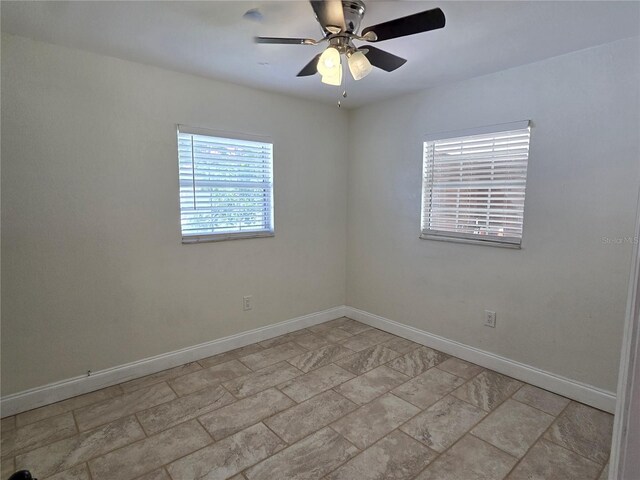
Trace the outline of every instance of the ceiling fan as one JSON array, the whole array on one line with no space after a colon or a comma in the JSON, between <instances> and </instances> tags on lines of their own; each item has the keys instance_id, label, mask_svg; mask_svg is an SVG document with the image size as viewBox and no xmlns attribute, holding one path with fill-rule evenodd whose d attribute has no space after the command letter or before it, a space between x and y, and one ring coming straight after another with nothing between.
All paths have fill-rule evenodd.
<instances>
[{"instance_id":1,"label":"ceiling fan","mask_svg":"<svg viewBox=\"0 0 640 480\"><path fill-rule=\"evenodd\" d=\"M353 78L359 80L369 74L374 66L390 73L406 63L406 59L397 56L369 45L359 48L352 42L359 41L374 43L442 28L445 24L445 15L439 7L364 28L360 34L357 33L366 9L363 0L311 0L310 2L317 20L322 28L323 38L318 40L303 38L256 37L255 42L263 44L289 44L314 46L326 41L329 45L323 52L315 56L297 75L298 77L309 76L319 72L322 78L322 82L331 85L340 85L342 81L342 56L346 57L347 64Z\"/></svg>"}]
</instances>

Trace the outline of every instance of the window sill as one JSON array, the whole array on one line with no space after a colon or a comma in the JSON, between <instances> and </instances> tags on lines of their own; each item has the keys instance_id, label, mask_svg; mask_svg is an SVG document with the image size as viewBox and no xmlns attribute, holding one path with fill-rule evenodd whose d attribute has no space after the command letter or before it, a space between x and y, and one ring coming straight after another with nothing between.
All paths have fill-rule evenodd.
<instances>
[{"instance_id":1,"label":"window sill","mask_svg":"<svg viewBox=\"0 0 640 480\"><path fill-rule=\"evenodd\" d=\"M182 237L182 244L193 244L217 242L231 240L236 240L257 238L274 237L276 232L270 231L265 232L250 232L244 233L222 234L218 234L195 236Z\"/></svg>"},{"instance_id":2,"label":"window sill","mask_svg":"<svg viewBox=\"0 0 640 480\"><path fill-rule=\"evenodd\" d=\"M512 249L521 249L521 244L502 242L494 240L482 240L464 237L450 236L431 234L421 234L419 238L426 240L432 240L449 242L489 246Z\"/></svg>"}]
</instances>

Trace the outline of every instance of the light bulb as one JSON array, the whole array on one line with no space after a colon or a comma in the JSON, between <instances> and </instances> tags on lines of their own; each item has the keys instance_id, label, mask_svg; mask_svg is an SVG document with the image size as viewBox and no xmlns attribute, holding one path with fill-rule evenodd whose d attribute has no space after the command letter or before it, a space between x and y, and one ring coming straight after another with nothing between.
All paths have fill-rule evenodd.
<instances>
[{"instance_id":1,"label":"light bulb","mask_svg":"<svg viewBox=\"0 0 640 480\"><path fill-rule=\"evenodd\" d=\"M365 54L359 51L357 51L348 56L348 62L349 68L354 80L359 80L363 78L371 72L372 66Z\"/></svg>"},{"instance_id":2,"label":"light bulb","mask_svg":"<svg viewBox=\"0 0 640 480\"><path fill-rule=\"evenodd\" d=\"M323 76L327 75L332 76L336 75L341 66L341 62L340 55L339 51L334 47L328 47L321 55L318 61L317 66L317 71Z\"/></svg>"},{"instance_id":3,"label":"light bulb","mask_svg":"<svg viewBox=\"0 0 640 480\"><path fill-rule=\"evenodd\" d=\"M321 81L326 84L331 85L337 86L341 85L342 81L342 65L338 64L338 69L332 69L329 73L321 75Z\"/></svg>"}]
</instances>

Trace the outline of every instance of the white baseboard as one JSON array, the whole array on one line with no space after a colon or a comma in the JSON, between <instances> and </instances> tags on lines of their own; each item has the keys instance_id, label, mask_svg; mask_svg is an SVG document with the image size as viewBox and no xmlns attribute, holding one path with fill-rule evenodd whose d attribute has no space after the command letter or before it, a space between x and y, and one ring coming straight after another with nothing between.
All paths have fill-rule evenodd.
<instances>
[{"instance_id":1,"label":"white baseboard","mask_svg":"<svg viewBox=\"0 0 640 480\"><path fill-rule=\"evenodd\" d=\"M616 395L612 392L606 391L590 385L573 380L485 351L417 329L371 313L351 307L346 307L345 316L374 327L479 365L555 393L592 406L611 413L615 413L616 401Z\"/></svg>"},{"instance_id":2,"label":"white baseboard","mask_svg":"<svg viewBox=\"0 0 640 480\"><path fill-rule=\"evenodd\" d=\"M366 324L424 345L575 400L612 413L616 410L616 397L614 393L570 379L482 350L352 307L340 306L208 342L96 372L89 376L80 376L5 396L0 399L0 410L2 418L69 398L221 353L341 317L346 316Z\"/></svg>"},{"instance_id":3,"label":"white baseboard","mask_svg":"<svg viewBox=\"0 0 640 480\"><path fill-rule=\"evenodd\" d=\"M339 306L330 309L306 315L234 335L118 366L94 372L89 376L83 375L2 397L0 401L1 417L9 416L123 382L201 359L321 323L345 316L346 307Z\"/></svg>"}]
</instances>

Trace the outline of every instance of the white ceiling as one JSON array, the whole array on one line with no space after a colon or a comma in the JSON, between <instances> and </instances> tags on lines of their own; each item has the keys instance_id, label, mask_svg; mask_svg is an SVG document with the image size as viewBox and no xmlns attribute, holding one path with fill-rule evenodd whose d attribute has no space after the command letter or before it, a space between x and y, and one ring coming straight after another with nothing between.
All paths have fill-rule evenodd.
<instances>
[{"instance_id":1,"label":"white ceiling","mask_svg":"<svg viewBox=\"0 0 640 480\"><path fill-rule=\"evenodd\" d=\"M258 45L251 42L254 35L320 38L320 30L307 1L235 1L199 2L125 2L87 1L55 2L1 1L2 31L35 39L267 90L333 102L338 99L339 89L321 84L318 76L297 79L296 74L322 47L290 45ZM497 71L640 34L640 2L586 1L481 1L366 1L367 8L362 27L439 6L446 14L447 24L444 29L378 43L377 47L408 59L408 63L393 73L377 70L361 81L348 83L349 98L343 104L349 108L392 96ZM244 19L243 14L251 8L259 8L264 17L261 23Z\"/></svg>"}]
</instances>

